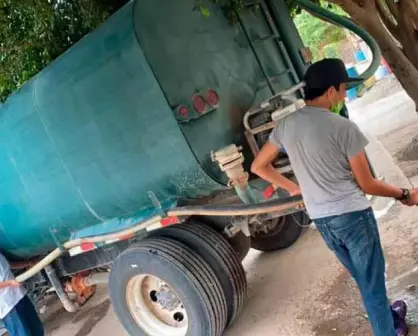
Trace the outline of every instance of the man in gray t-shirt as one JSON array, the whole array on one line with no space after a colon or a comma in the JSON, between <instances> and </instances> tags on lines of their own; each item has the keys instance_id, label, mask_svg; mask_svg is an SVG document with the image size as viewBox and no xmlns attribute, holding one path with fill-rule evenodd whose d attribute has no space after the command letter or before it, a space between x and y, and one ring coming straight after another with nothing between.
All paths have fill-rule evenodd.
<instances>
[{"instance_id":1,"label":"man in gray t-shirt","mask_svg":"<svg viewBox=\"0 0 418 336\"><path fill-rule=\"evenodd\" d=\"M351 172L349 160L364 149L369 142L355 124L350 121L335 114L324 108L312 106L306 106L280 122L271 134L269 141L278 148L283 146L286 150L299 183L307 211L312 219L338 215L368 209L370 205L364 193L356 182Z\"/></svg>"},{"instance_id":2,"label":"man in gray t-shirt","mask_svg":"<svg viewBox=\"0 0 418 336\"><path fill-rule=\"evenodd\" d=\"M252 171L275 186L286 189L291 196L302 194L308 212L329 247L354 278L361 292L366 310L375 336L405 336L408 331L405 320L406 312L406 304L402 301L397 301L389 307L385 284L385 264L376 221L365 194L394 198L409 206L418 205L418 191L398 188L375 179L372 174L365 153L365 148L368 142L355 123L338 115L343 108L347 84L356 80L349 78L342 61L337 59L326 59L312 65L305 74L305 96L306 106L281 120L271 134L269 142L264 146L252 164ZM285 148L299 184L294 183L275 170L272 164L282 147Z\"/></svg>"}]
</instances>

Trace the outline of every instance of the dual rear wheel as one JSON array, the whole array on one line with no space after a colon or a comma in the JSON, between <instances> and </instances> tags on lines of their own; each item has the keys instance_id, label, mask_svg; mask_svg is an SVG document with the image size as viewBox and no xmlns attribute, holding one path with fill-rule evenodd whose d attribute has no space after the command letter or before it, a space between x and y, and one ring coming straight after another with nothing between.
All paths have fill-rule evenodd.
<instances>
[{"instance_id":1,"label":"dual rear wheel","mask_svg":"<svg viewBox=\"0 0 418 336\"><path fill-rule=\"evenodd\" d=\"M241 310L246 297L247 287L245 272L236 253L226 239L216 231L201 223L186 223L156 231L136 246L131 248L120 255L113 265L109 283L109 291L114 310L129 334L134 335L161 336L220 336L226 327L231 325Z\"/></svg>"},{"instance_id":2,"label":"dual rear wheel","mask_svg":"<svg viewBox=\"0 0 418 336\"><path fill-rule=\"evenodd\" d=\"M199 222L188 222L155 231L137 245L122 253L113 264L109 282L110 297L117 316L129 334L137 336L220 336L226 327L231 326L242 309L247 294L247 284L245 272L241 264L242 260L249 248L249 237L237 236L237 240L230 243L224 236L208 226ZM269 223L263 230L255 233L251 240L251 247L264 251L270 251L288 247L298 239L304 226L309 220L304 213L297 213Z\"/></svg>"}]
</instances>

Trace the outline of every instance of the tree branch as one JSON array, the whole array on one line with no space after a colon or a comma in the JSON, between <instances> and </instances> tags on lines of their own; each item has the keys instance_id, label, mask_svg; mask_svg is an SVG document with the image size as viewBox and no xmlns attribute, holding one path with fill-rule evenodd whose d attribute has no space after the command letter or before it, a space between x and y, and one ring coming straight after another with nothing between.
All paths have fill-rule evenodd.
<instances>
[{"instance_id":1,"label":"tree branch","mask_svg":"<svg viewBox=\"0 0 418 336\"><path fill-rule=\"evenodd\" d=\"M331 2L339 6L345 10L346 12L356 10L362 9L356 3L350 0L329 0L329 2ZM345 9L347 8L348 10Z\"/></svg>"},{"instance_id":2,"label":"tree branch","mask_svg":"<svg viewBox=\"0 0 418 336\"><path fill-rule=\"evenodd\" d=\"M387 7L390 11L393 16L397 22L399 21L399 17L400 13L398 4L393 0L384 0Z\"/></svg>"},{"instance_id":3,"label":"tree branch","mask_svg":"<svg viewBox=\"0 0 418 336\"><path fill-rule=\"evenodd\" d=\"M385 4L381 1L383 0L375 0L378 13L382 21L386 27L393 36L393 37L399 41L400 37L400 30L398 26L394 21L392 17L390 17L389 12L389 8L385 6Z\"/></svg>"},{"instance_id":4,"label":"tree branch","mask_svg":"<svg viewBox=\"0 0 418 336\"><path fill-rule=\"evenodd\" d=\"M329 2L331 2L341 7L345 12L349 14L351 18L355 21L359 18L364 17L366 14L366 8L361 6L360 5L359 0L329 0ZM368 0L372 3L374 1ZM369 7L369 5L366 6Z\"/></svg>"}]
</instances>

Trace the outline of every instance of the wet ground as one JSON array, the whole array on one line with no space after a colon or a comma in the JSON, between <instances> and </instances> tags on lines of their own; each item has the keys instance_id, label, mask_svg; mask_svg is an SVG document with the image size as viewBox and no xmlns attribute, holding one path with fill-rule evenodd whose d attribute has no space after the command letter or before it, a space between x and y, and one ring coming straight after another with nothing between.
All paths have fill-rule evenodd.
<instances>
[{"instance_id":1,"label":"wet ground","mask_svg":"<svg viewBox=\"0 0 418 336\"><path fill-rule=\"evenodd\" d=\"M242 313L232 328L225 332L225 336L248 336L252 335L275 336L366 336L371 335L366 316L362 307L358 291L351 279L324 244L317 231L310 227L298 242L287 250L269 254L252 251L244 261L249 283L249 299ZM387 182L406 187L416 181L415 167L418 163L414 159L416 154L412 140L418 133L418 119L413 105L395 82L389 79L381 83L361 99L351 105L351 114L363 130L367 132L371 140L368 152L379 176L385 177ZM418 336L418 208L405 208L389 200L377 198L373 203L378 219L387 262L387 282L390 298L405 298L411 311L408 316L412 336ZM44 315L48 336L95 336L126 335L116 318L109 303L105 288L100 288L98 294L76 315L66 313L53 301Z\"/></svg>"}]
</instances>

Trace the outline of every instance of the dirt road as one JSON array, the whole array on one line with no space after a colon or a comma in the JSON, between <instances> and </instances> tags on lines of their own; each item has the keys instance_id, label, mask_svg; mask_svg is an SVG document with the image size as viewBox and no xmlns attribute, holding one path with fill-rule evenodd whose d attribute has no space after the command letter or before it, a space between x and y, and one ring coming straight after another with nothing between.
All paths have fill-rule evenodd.
<instances>
[{"instance_id":1,"label":"dirt road","mask_svg":"<svg viewBox=\"0 0 418 336\"><path fill-rule=\"evenodd\" d=\"M252 335L275 336L308 336L312 335L335 336L365 336L370 335L367 318L361 306L358 291L349 277L323 243L317 231L310 228L297 243L289 249L278 253L264 254L252 250L244 262L249 282L249 299L243 312L232 328L225 332L226 336L248 336ZM369 135L372 141L368 151L379 175L384 176L387 181L404 186L409 184L401 168L412 178L415 173L408 173L408 169L417 162L413 161L400 168L397 164L401 160L395 159L385 150L384 145L394 154L405 147L417 133L412 127L418 127L418 119L411 103L404 94L385 82L382 90L372 93L380 98L395 92L395 95L376 102L376 97L365 96L364 100L351 105L352 116ZM387 260L387 279L391 298L405 298L410 308L409 322L412 327L411 336L418 336L418 229L418 208L404 208L389 200L377 199L374 203L375 212L379 220L381 234ZM48 336L95 336L126 335L113 313L107 297L105 288L101 288L92 301L74 316L52 307L47 310L46 327Z\"/></svg>"}]
</instances>

